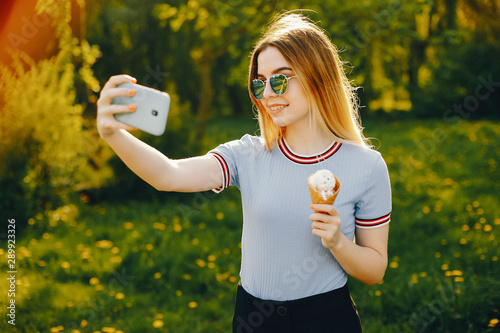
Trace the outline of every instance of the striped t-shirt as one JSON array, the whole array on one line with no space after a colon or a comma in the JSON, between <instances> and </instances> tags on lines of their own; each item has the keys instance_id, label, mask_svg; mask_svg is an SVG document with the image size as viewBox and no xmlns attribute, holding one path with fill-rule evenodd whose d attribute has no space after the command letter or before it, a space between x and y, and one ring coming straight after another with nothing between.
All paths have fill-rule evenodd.
<instances>
[{"instance_id":1,"label":"striped t-shirt","mask_svg":"<svg viewBox=\"0 0 500 333\"><path fill-rule=\"evenodd\" d=\"M240 277L243 288L255 297L280 301L297 299L330 291L341 287L347 282L347 275L327 248L322 245L321 238L312 234L310 215L314 212L309 208L311 201L306 178L319 169L327 169L336 175L342 187L333 205L340 211L341 232L353 241L356 228L375 228L389 223L391 208L391 191L387 167L379 152L350 144L334 142L323 152L314 156L302 156L292 151L283 138L269 153L259 137L246 135L239 139L219 146L208 153L220 163L224 181L221 190L229 186L237 186L241 193L243 213L242 254Z\"/></svg>"}]
</instances>

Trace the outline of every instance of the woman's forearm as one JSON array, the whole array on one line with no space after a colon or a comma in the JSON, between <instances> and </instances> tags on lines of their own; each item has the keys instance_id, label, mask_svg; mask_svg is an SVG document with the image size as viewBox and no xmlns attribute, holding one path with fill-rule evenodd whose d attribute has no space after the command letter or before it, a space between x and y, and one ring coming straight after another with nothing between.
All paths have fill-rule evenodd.
<instances>
[{"instance_id":1,"label":"woman's forearm","mask_svg":"<svg viewBox=\"0 0 500 333\"><path fill-rule=\"evenodd\" d=\"M377 283L383 279L387 266L387 255L374 249L373 248L359 245L352 241L342 234L340 242L337 244L336 248L330 250L333 255L346 272L348 274L356 279L369 285L372 285Z\"/></svg>"},{"instance_id":2,"label":"woman's forearm","mask_svg":"<svg viewBox=\"0 0 500 333\"><path fill-rule=\"evenodd\" d=\"M131 134L124 130L118 130L110 136L104 138L105 140L120 158L132 171L149 184L159 190L165 190L165 183L169 183L167 177L175 171L175 163L157 150L136 138Z\"/></svg>"}]
</instances>

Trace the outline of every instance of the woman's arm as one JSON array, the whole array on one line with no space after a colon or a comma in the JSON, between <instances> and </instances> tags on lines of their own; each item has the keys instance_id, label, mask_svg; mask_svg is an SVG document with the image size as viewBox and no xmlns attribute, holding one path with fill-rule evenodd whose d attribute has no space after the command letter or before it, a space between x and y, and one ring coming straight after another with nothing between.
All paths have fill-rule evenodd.
<instances>
[{"instance_id":1,"label":"woman's arm","mask_svg":"<svg viewBox=\"0 0 500 333\"><path fill-rule=\"evenodd\" d=\"M126 131L135 129L114 119L114 113L132 112L127 105L111 105L112 98L120 96L130 96L134 93L125 88L115 88L119 84L127 82L136 82L132 77L125 75L113 76L105 85L98 102L97 126L101 136L111 147L127 166L142 179L157 189L164 191L193 192L209 190L221 186L223 182L221 170L216 159L210 156L202 156L179 160L172 160L167 157L157 150L136 138Z\"/></svg>"},{"instance_id":2,"label":"woman's arm","mask_svg":"<svg viewBox=\"0 0 500 333\"><path fill-rule=\"evenodd\" d=\"M328 248L347 274L369 285L373 285L382 280L387 267L388 258L387 254L388 234L388 225L383 226L371 229L364 229L358 228L356 232L356 242L353 242L340 232L340 218L338 210L330 205L314 205L310 207L315 209L315 213L311 214L310 218L312 221L313 234L322 238L323 245Z\"/></svg>"}]
</instances>

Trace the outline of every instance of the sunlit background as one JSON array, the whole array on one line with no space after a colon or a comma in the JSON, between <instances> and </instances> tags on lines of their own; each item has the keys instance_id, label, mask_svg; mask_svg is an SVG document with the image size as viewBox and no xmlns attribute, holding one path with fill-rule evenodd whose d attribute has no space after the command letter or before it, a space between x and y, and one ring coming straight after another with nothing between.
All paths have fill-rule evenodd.
<instances>
[{"instance_id":1,"label":"sunlit background","mask_svg":"<svg viewBox=\"0 0 500 333\"><path fill-rule=\"evenodd\" d=\"M168 92L173 97L166 133L159 138L138 131L134 134L174 159L203 154L220 143L258 132L246 86L249 55L264 26L276 14L299 8L326 30L341 52L348 75L358 89L365 134L386 159L391 177L393 205L389 247L389 265L384 280L371 288L351 279L350 286L365 332L490 332L499 331L500 273L498 240L500 236L500 129L499 122L500 108L500 0L466 0L407 1L391 0L229 1L195 0L184 1L128 0L3 0L0 4L0 228L1 244L0 313L9 314L8 304L15 299L15 328L2 314L0 332L229 332L240 263L241 211L239 192L231 188L216 196L212 193L187 194L159 193L130 172L99 137L95 125L96 102L101 88L111 75L126 73L138 78L138 83ZM15 219L15 296L10 295L8 225Z\"/></svg>"}]
</instances>

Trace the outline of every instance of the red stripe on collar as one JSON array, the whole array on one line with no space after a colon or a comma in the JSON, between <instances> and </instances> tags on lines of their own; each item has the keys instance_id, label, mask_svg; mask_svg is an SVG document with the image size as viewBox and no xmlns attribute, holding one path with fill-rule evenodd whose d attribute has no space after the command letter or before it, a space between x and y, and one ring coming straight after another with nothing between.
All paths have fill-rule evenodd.
<instances>
[{"instance_id":1,"label":"red stripe on collar","mask_svg":"<svg viewBox=\"0 0 500 333\"><path fill-rule=\"evenodd\" d=\"M318 163L327 159L335 154L342 145L340 142L335 142L331 145L323 152L318 155L313 156L309 157L301 156L291 151L291 150L288 146L283 138L281 138L278 143L280 149L285 156L292 161L296 163L303 164L313 164Z\"/></svg>"}]
</instances>

